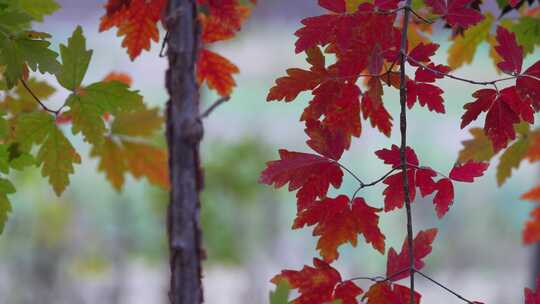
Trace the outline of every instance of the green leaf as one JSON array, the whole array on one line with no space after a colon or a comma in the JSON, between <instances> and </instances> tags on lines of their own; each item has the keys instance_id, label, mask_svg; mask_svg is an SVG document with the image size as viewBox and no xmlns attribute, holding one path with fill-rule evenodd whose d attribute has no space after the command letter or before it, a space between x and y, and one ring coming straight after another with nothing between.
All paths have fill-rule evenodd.
<instances>
[{"instance_id":1,"label":"green leaf","mask_svg":"<svg viewBox=\"0 0 540 304\"><path fill-rule=\"evenodd\" d=\"M9 145L7 144L0 144L0 172L4 173L5 174L9 173L10 164L10 160Z\"/></svg>"},{"instance_id":2,"label":"green leaf","mask_svg":"<svg viewBox=\"0 0 540 304\"><path fill-rule=\"evenodd\" d=\"M503 185L506 181L512 174L512 169L517 169L523 159L525 159L530 143L528 136L524 136L519 139L506 150L502 155L499 163L497 167L497 172L496 176L497 180L499 186Z\"/></svg>"},{"instance_id":3,"label":"green leaf","mask_svg":"<svg viewBox=\"0 0 540 304\"><path fill-rule=\"evenodd\" d=\"M29 15L37 21L43 21L43 17L47 15L51 15L61 7L55 0L11 0L15 2L13 5Z\"/></svg>"},{"instance_id":4,"label":"green leaf","mask_svg":"<svg viewBox=\"0 0 540 304\"><path fill-rule=\"evenodd\" d=\"M8 180L3 178L0 178L0 193L5 194L11 194L16 192L16 190L12 183Z\"/></svg>"},{"instance_id":5,"label":"green leaf","mask_svg":"<svg viewBox=\"0 0 540 304\"><path fill-rule=\"evenodd\" d=\"M42 73L49 73L54 74L59 71L60 65L56 59L58 54L48 48L50 44L48 41L30 39L23 34L10 38L0 37L0 65L5 65L4 75L8 88L12 88L15 84L23 75L24 68L25 64L34 71L38 70Z\"/></svg>"},{"instance_id":6,"label":"green leaf","mask_svg":"<svg viewBox=\"0 0 540 304\"><path fill-rule=\"evenodd\" d=\"M96 145L101 145L103 142L106 129L102 116L105 112L98 102L89 99L85 96L73 95L68 98L67 104L70 108L70 111L66 114L72 117L72 131L74 135L82 133L86 142Z\"/></svg>"},{"instance_id":7,"label":"green leaf","mask_svg":"<svg viewBox=\"0 0 540 304\"><path fill-rule=\"evenodd\" d=\"M65 88L69 90L74 91L80 86L86 73L90 61L92 56L92 51L86 49L86 41L81 27L79 25L68 40L68 46L60 44L60 52L62 60L62 65L59 73L57 76L58 82Z\"/></svg>"},{"instance_id":8,"label":"green leaf","mask_svg":"<svg viewBox=\"0 0 540 304\"><path fill-rule=\"evenodd\" d=\"M0 197L0 234L2 234L6 224L8 215L11 211L12 210L10 202L5 194L1 194Z\"/></svg>"},{"instance_id":9,"label":"green leaf","mask_svg":"<svg viewBox=\"0 0 540 304\"><path fill-rule=\"evenodd\" d=\"M11 34L17 32L28 29L32 20L31 16L21 12L11 11L0 11L0 29Z\"/></svg>"},{"instance_id":10,"label":"green leaf","mask_svg":"<svg viewBox=\"0 0 540 304\"><path fill-rule=\"evenodd\" d=\"M48 134L50 129L55 126L54 117L44 112L33 112L31 113L21 115L15 129L15 139L19 144L22 151L29 151L33 144L38 144L42 142Z\"/></svg>"},{"instance_id":11,"label":"green leaf","mask_svg":"<svg viewBox=\"0 0 540 304\"><path fill-rule=\"evenodd\" d=\"M104 82L97 82L85 87L80 95L85 99L91 100L98 103L103 112L108 112L112 114L115 114L120 111L130 111L140 109L143 107L142 96L136 91L129 90L129 86L119 81L108 81Z\"/></svg>"},{"instance_id":12,"label":"green leaf","mask_svg":"<svg viewBox=\"0 0 540 304\"><path fill-rule=\"evenodd\" d=\"M81 158L69 141L55 124L49 130L47 138L41 147L36 158L38 163L43 165L41 171L43 177L49 177L49 182L58 196L63 192L69 183L69 175L74 173L74 169L73 164L81 164Z\"/></svg>"},{"instance_id":13,"label":"green leaf","mask_svg":"<svg viewBox=\"0 0 540 304\"><path fill-rule=\"evenodd\" d=\"M160 114L158 108L150 109L145 108L140 110L131 112L121 112L116 115L112 124L111 129L112 133L117 135L132 136L137 136L148 137L153 135L157 131L161 129L163 125L163 118Z\"/></svg>"},{"instance_id":14,"label":"green leaf","mask_svg":"<svg viewBox=\"0 0 540 304\"><path fill-rule=\"evenodd\" d=\"M472 61L476 52L477 48L483 41L488 41L490 30L494 20L494 17L487 12L484 20L476 25L471 27L464 31L463 35L458 35L454 40L448 51L448 64L452 69L456 69L465 64L470 64Z\"/></svg>"},{"instance_id":15,"label":"green leaf","mask_svg":"<svg viewBox=\"0 0 540 304\"><path fill-rule=\"evenodd\" d=\"M38 165L42 165L42 176L49 178L49 181L58 196L61 194L69 183L69 175L74 173L74 169L73 164L78 164L82 161L79 156L69 141L64 135L60 129L56 126L54 118L49 114L42 112L35 112L21 115L15 131L15 136L16 140L20 145L23 151L27 151L31 148L33 144L41 144L36 160Z\"/></svg>"},{"instance_id":16,"label":"green leaf","mask_svg":"<svg viewBox=\"0 0 540 304\"><path fill-rule=\"evenodd\" d=\"M288 299L291 289L289 284L286 280L282 280L277 286L275 291L271 292L270 293L270 304L289 304Z\"/></svg>"},{"instance_id":17,"label":"green leaf","mask_svg":"<svg viewBox=\"0 0 540 304\"><path fill-rule=\"evenodd\" d=\"M523 46L525 55L533 53L535 46L540 46L540 19L528 16L523 16L518 19L516 23L510 26L510 30L515 33L518 43Z\"/></svg>"},{"instance_id":18,"label":"green leaf","mask_svg":"<svg viewBox=\"0 0 540 304\"><path fill-rule=\"evenodd\" d=\"M72 94L68 99L67 103L70 108L69 114L72 118L72 130L73 134L82 133L86 141L93 144L98 145L103 143L106 128L103 119L105 113L120 113L123 111L129 111L143 108L142 98L136 91L130 91L127 85L117 81L111 81L109 82L98 82L79 90L77 94Z\"/></svg>"}]
</instances>

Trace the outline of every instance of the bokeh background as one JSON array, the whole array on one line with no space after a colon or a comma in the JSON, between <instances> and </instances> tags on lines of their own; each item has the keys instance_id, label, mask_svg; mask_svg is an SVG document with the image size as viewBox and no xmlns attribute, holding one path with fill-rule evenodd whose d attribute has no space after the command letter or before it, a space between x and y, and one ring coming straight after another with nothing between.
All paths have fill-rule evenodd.
<instances>
[{"instance_id":1,"label":"bokeh background","mask_svg":"<svg viewBox=\"0 0 540 304\"><path fill-rule=\"evenodd\" d=\"M321 13L314 0L264 0L259 3L238 39L215 46L240 67L238 86L230 102L217 109L205 122L206 132L202 151L206 176L206 188L203 194L202 217L205 247L208 257L204 265L205 299L210 304L267 303L271 277L284 268L299 269L316 255L315 242L310 229L290 231L295 212L294 195L259 185L257 179L267 160L276 159L278 147L307 152L302 124L297 121L310 96L304 95L294 103L266 103L265 97L275 78L282 75L287 67L305 67L304 56L294 54L294 33L303 17ZM166 303L168 275L164 222L167 194L143 181L128 180L123 192L117 194L96 168L96 162L85 157L83 164L77 167L68 191L60 198L56 197L36 170L28 170L16 176L19 191L13 197L13 210L5 232L0 238L0 304L52 303L96 303L113 304ZM518 170L502 189L496 186L493 166L485 177L473 185L461 184L457 187L456 200L447 216L441 221L437 220L430 202L419 200L414 205L415 230L437 227L440 231L425 271L469 298L495 304L523 302L523 286L531 286L535 259L534 248L521 245L521 229L532 205L519 200L520 194L537 183L540 167L527 165ZM134 78L133 87L139 89L149 105L165 105L164 74L167 62L158 56L159 45L155 45L135 62L130 62L113 31L98 34L98 26L104 1L60 0L63 9L36 25L36 29L53 33L56 47L67 39L77 24L81 24L94 54L85 82L101 79L111 71L127 72ZM416 106L410 114L409 141L423 162L441 171L447 171L452 167L463 140L469 138L468 132L459 128L458 120L475 87L450 81L441 81L448 115L434 114ZM388 139L365 124L363 134L342 162L366 180L377 179L387 168L373 156L374 151L398 142L397 134ZM385 271L385 258L361 242L358 247L344 246L340 249L342 256L336 267L347 277L362 275L377 276ZM474 67L464 67L457 72L473 78L488 80L497 76L488 55L487 45L482 45L476 54ZM388 238L387 246L400 247L405 234L404 212L394 212L382 217L382 227ZM419 279L419 288L424 295L423 303L459 303L458 299ZM361 192L371 205L382 206L382 185ZM435 40L442 45L436 60L444 63L448 44L445 32ZM394 117L398 114L397 94L388 92L385 101ZM354 180L346 177L342 191L348 194L355 190ZM88 156L88 145L75 139L80 154ZM204 107L216 100L211 93L203 93ZM526 65L539 58L537 52L528 58ZM64 99L65 93L59 92L52 99Z\"/></svg>"}]
</instances>

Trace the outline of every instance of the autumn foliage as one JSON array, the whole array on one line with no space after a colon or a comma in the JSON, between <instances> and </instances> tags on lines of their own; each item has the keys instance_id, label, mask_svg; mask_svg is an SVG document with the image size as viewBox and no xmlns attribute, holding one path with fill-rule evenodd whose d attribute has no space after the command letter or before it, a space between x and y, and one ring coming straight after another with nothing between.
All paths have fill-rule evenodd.
<instances>
[{"instance_id":1,"label":"autumn foliage","mask_svg":"<svg viewBox=\"0 0 540 304\"><path fill-rule=\"evenodd\" d=\"M293 102L301 93L308 92L313 97L299 118L305 126L306 143L313 153L280 150L280 159L268 162L259 181L279 188L288 184L288 191L296 191L297 213L292 229L313 227L313 235L318 238L317 247L322 259L314 258L313 267L305 266L301 271L285 270L271 280L278 285L285 281L300 294L292 303L369 303L420 303L421 294L397 282L416 273L426 278L433 279L421 272L437 235L437 228L418 232L413 240L410 229L400 251L390 247L387 253L387 268L385 277L344 279L331 264L339 258L339 248L347 242L356 247L359 235L382 255L386 253L385 237L379 226L379 219L386 213L409 208L418 196L432 199L436 216L441 219L449 212L455 199L454 188L460 183L471 183L484 174L492 157L504 149L498 169L498 180L501 185L522 159L539 160L540 142L538 131L530 130L534 122L534 114L539 110L540 60L527 68L523 66L524 58L534 46L520 29L522 20L538 24L539 10L531 3L517 2L501 3L501 17L513 10L524 17L516 22L503 20L498 24L490 13L482 9L481 1L453 1L425 0L423 5L408 1L387 1L319 0L318 4L329 12L323 15L305 18L296 33L295 51L306 55L309 68L289 68L283 77L278 78L268 94L267 101ZM444 92L436 83L444 77L482 88L472 92L473 102L463 101L462 129L478 119L483 119L483 128L471 128L474 139L466 141L457 162L447 174L421 163L413 148L403 145L406 137L406 110L419 106L438 115L446 113ZM355 139L361 137L366 122L386 136L392 133L395 120L386 105L389 101L384 98L385 88L401 90L402 111L399 120L402 144L375 151L375 156L391 168L374 182L366 182L339 161ZM503 76L499 79L483 81L456 76L453 69L472 61L476 47L483 41L490 41L494 63ZM452 30L448 64L432 61L440 46L430 40L434 23L441 23ZM540 240L540 209L536 209L523 234L527 243ZM383 182L382 204L370 204L360 197L362 189ZM344 177L352 177L358 184L358 189L351 195L341 194L329 195L331 187L338 193ZM525 199L540 201L540 188L536 188L524 195ZM356 281L362 279L374 282L366 292L356 285ZM527 289L525 303L536 303L535 294Z\"/></svg>"}]
</instances>

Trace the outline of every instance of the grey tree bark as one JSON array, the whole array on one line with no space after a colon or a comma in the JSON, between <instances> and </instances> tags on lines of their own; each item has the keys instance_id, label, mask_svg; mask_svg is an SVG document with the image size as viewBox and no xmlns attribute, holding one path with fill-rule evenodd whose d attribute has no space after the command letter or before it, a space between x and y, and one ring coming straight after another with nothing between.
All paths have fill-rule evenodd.
<instances>
[{"instance_id":1,"label":"grey tree bark","mask_svg":"<svg viewBox=\"0 0 540 304\"><path fill-rule=\"evenodd\" d=\"M199 144L203 136L203 129L199 117L199 92L195 77L195 67L199 41L199 31L196 15L196 0L169 0L165 21L168 33L167 52L169 63L169 68L166 75L166 85L170 98L167 105L167 138L169 149L169 163L171 187L170 202L167 213L167 224L170 255L170 268L171 272L169 298L171 304L195 304L202 303L203 299L201 281L201 262L203 255L201 248L201 234L199 226L199 213L200 208L199 193L202 188L202 175L199 163Z\"/></svg>"}]
</instances>

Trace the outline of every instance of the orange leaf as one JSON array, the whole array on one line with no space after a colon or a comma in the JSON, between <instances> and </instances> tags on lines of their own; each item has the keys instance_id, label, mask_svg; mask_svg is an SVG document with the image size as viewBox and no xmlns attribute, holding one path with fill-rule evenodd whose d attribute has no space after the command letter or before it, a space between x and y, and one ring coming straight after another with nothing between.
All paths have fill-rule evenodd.
<instances>
[{"instance_id":1,"label":"orange leaf","mask_svg":"<svg viewBox=\"0 0 540 304\"><path fill-rule=\"evenodd\" d=\"M118 72L110 72L103 80L104 82L113 81L118 81L130 86L132 85L132 80L131 76L126 73Z\"/></svg>"},{"instance_id":2,"label":"orange leaf","mask_svg":"<svg viewBox=\"0 0 540 304\"><path fill-rule=\"evenodd\" d=\"M535 208L531 213L531 218L527 222L524 229L523 234L523 242L526 244L531 244L540 241L540 208Z\"/></svg>"},{"instance_id":3,"label":"orange leaf","mask_svg":"<svg viewBox=\"0 0 540 304\"><path fill-rule=\"evenodd\" d=\"M218 54L207 49L202 49L199 54L199 58L197 64L197 79L200 84L206 81L209 88L217 91L219 95L226 97L231 95L232 89L236 84L231 74L235 74L239 72L238 68L226 58Z\"/></svg>"},{"instance_id":4,"label":"orange leaf","mask_svg":"<svg viewBox=\"0 0 540 304\"><path fill-rule=\"evenodd\" d=\"M102 17L99 30L100 32L108 30L114 27L118 28L117 36L125 36L121 46L126 48L132 61L141 54L142 50L149 50L152 40L158 43L159 37L159 33L157 23L160 19L161 15L167 0L110 0L106 5L107 14Z\"/></svg>"},{"instance_id":5,"label":"orange leaf","mask_svg":"<svg viewBox=\"0 0 540 304\"><path fill-rule=\"evenodd\" d=\"M538 186L530 190L521 196L521 199L525 200L534 201L539 201L540 203L540 186Z\"/></svg>"},{"instance_id":6,"label":"orange leaf","mask_svg":"<svg viewBox=\"0 0 540 304\"><path fill-rule=\"evenodd\" d=\"M385 237L381 232L378 225L379 221L379 217L376 213L382 210L371 207L361 198L356 198L350 206L348 196L341 195L336 198L327 198L315 204L303 211L299 213L293 225L293 229L297 229L302 227L315 225L313 236L321 236L316 246L320 251L322 257L328 262L334 261L339 255L337 248L346 242L350 242L352 246L357 246L357 234L363 234L366 242L371 243L374 248L383 254L385 250Z\"/></svg>"}]
</instances>

